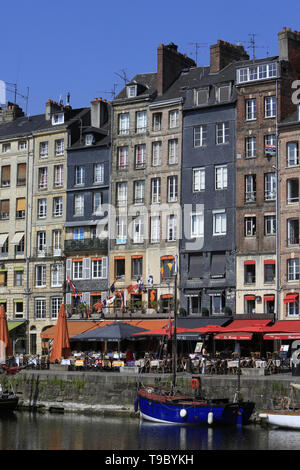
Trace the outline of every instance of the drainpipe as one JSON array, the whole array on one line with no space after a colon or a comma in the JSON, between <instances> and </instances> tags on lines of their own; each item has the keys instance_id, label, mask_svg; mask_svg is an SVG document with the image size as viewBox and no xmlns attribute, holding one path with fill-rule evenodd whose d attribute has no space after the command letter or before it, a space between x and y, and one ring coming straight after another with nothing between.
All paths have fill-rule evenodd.
<instances>
[{"instance_id":1,"label":"drainpipe","mask_svg":"<svg viewBox=\"0 0 300 470\"><path fill-rule=\"evenodd\" d=\"M276 112L276 170L276 310L274 318L275 322L276 321L280 320L280 293L281 289L280 274L280 153L279 149L278 128L278 77L276 80L276 103L277 107Z\"/></svg>"},{"instance_id":2,"label":"drainpipe","mask_svg":"<svg viewBox=\"0 0 300 470\"><path fill-rule=\"evenodd\" d=\"M29 307L30 285L30 266L31 244L31 238L32 216L32 202L33 174L32 172L31 192L29 186L30 162L30 136L33 143L33 135L29 136L27 139L27 153L26 176L26 206L25 233L25 248L26 270L26 285L24 293L26 297L25 315L26 321L26 331L27 329L25 352L29 352ZM30 215L30 225L29 222L29 199L30 201L31 208ZM28 247L28 243L30 244Z\"/></svg>"}]
</instances>

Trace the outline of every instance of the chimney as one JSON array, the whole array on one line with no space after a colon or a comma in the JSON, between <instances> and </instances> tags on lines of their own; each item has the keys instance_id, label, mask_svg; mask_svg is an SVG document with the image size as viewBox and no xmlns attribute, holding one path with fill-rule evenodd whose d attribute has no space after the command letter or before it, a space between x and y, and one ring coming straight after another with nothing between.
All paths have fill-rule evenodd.
<instances>
[{"instance_id":1,"label":"chimney","mask_svg":"<svg viewBox=\"0 0 300 470\"><path fill-rule=\"evenodd\" d=\"M46 104L45 119L50 121L52 114L63 111L63 106L58 103L53 101L49 99Z\"/></svg>"},{"instance_id":2,"label":"chimney","mask_svg":"<svg viewBox=\"0 0 300 470\"><path fill-rule=\"evenodd\" d=\"M93 127L100 128L104 125L108 118L107 102L101 98L95 98L91 103L91 126Z\"/></svg>"},{"instance_id":3,"label":"chimney","mask_svg":"<svg viewBox=\"0 0 300 470\"><path fill-rule=\"evenodd\" d=\"M283 27L282 31L278 33L279 56L279 60L285 60L290 62L292 66L295 70L300 69L300 32L296 31L292 32L290 28Z\"/></svg>"},{"instance_id":4,"label":"chimney","mask_svg":"<svg viewBox=\"0 0 300 470\"><path fill-rule=\"evenodd\" d=\"M218 40L217 44L210 46L210 73L217 73L221 71L224 67L235 61L245 60L249 60L249 56L246 52L243 46L239 45L234 45L224 41Z\"/></svg>"},{"instance_id":5,"label":"chimney","mask_svg":"<svg viewBox=\"0 0 300 470\"><path fill-rule=\"evenodd\" d=\"M0 122L4 122L13 121L17 118L24 116L24 113L22 109L16 104L8 102L7 107L1 107L0 110Z\"/></svg>"},{"instance_id":6,"label":"chimney","mask_svg":"<svg viewBox=\"0 0 300 470\"><path fill-rule=\"evenodd\" d=\"M176 79L180 73L182 69L188 68L196 66L195 62L190 58L182 54L177 51L178 46L172 43L168 45L159 44L157 51L157 89L158 95L162 95L168 88Z\"/></svg>"}]
</instances>

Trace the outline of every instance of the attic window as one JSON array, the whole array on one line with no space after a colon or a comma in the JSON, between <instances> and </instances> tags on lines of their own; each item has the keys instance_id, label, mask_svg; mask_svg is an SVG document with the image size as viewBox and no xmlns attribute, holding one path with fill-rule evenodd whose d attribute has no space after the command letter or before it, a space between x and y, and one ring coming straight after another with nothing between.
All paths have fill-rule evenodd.
<instances>
[{"instance_id":1,"label":"attic window","mask_svg":"<svg viewBox=\"0 0 300 470\"><path fill-rule=\"evenodd\" d=\"M127 86L127 97L129 98L138 96L137 95L137 86L135 85L129 85L131 86Z\"/></svg>"},{"instance_id":2,"label":"attic window","mask_svg":"<svg viewBox=\"0 0 300 470\"><path fill-rule=\"evenodd\" d=\"M64 113L57 113L52 115L52 125L54 125L63 124L64 122Z\"/></svg>"},{"instance_id":3,"label":"attic window","mask_svg":"<svg viewBox=\"0 0 300 470\"><path fill-rule=\"evenodd\" d=\"M209 93L207 88L203 89L201 89L195 90L195 105L198 106L203 105L208 103L208 99Z\"/></svg>"},{"instance_id":4,"label":"attic window","mask_svg":"<svg viewBox=\"0 0 300 470\"><path fill-rule=\"evenodd\" d=\"M85 137L85 145L87 145L88 146L93 144L94 142L94 135L92 134L87 134Z\"/></svg>"},{"instance_id":5,"label":"attic window","mask_svg":"<svg viewBox=\"0 0 300 470\"><path fill-rule=\"evenodd\" d=\"M230 97L230 92L231 90L230 85L224 85L226 86L221 86L217 88L216 93L216 98L218 102L222 102L229 101Z\"/></svg>"}]
</instances>

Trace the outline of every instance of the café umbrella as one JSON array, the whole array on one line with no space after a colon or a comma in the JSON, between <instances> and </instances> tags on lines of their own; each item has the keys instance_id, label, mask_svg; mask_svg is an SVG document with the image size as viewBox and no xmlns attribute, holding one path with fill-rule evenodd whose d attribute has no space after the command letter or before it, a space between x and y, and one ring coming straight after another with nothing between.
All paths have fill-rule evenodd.
<instances>
[{"instance_id":1,"label":"caf\u00e9 umbrella","mask_svg":"<svg viewBox=\"0 0 300 470\"><path fill-rule=\"evenodd\" d=\"M132 325L128 323L124 322L115 322L105 326L96 328L89 330L71 338L71 341L120 341L124 339L128 339L132 338L133 334L147 331L146 329Z\"/></svg>"},{"instance_id":2,"label":"caf\u00e9 umbrella","mask_svg":"<svg viewBox=\"0 0 300 470\"><path fill-rule=\"evenodd\" d=\"M63 304L61 304L60 309L58 314L58 318L55 331L54 336L50 358L50 362L60 361L61 358L67 359L71 355L71 351L68 332L66 312L65 308Z\"/></svg>"},{"instance_id":3,"label":"caf\u00e9 umbrella","mask_svg":"<svg viewBox=\"0 0 300 470\"><path fill-rule=\"evenodd\" d=\"M5 362L5 360L6 356L10 356L13 354L12 347L10 341L8 328L7 319L4 307L2 304L0 307L0 352L1 362Z\"/></svg>"}]
</instances>

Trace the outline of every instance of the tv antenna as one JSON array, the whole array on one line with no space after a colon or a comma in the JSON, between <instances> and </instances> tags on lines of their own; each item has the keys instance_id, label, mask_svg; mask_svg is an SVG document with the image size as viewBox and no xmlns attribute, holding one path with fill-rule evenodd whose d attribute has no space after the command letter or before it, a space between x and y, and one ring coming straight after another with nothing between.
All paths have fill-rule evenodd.
<instances>
[{"instance_id":1,"label":"tv antenna","mask_svg":"<svg viewBox=\"0 0 300 470\"><path fill-rule=\"evenodd\" d=\"M267 49L267 57L269 54L269 47L267 46L260 46L256 45L255 35L256 36L258 35L255 33L250 33L247 35L251 38L250 39L249 41L236 41L238 45L239 44L248 44L248 46L246 46L246 49L252 49L252 60L255 60L256 58L256 49L258 48L262 48Z\"/></svg>"},{"instance_id":2,"label":"tv antenna","mask_svg":"<svg viewBox=\"0 0 300 470\"><path fill-rule=\"evenodd\" d=\"M204 47L208 46L208 43L200 43L196 42L192 42L187 44L192 45L195 47L195 57L196 67L198 64L198 49L202 48L200 47Z\"/></svg>"},{"instance_id":3,"label":"tv antenna","mask_svg":"<svg viewBox=\"0 0 300 470\"><path fill-rule=\"evenodd\" d=\"M113 90L109 91L99 91L99 93L108 94L110 94L112 97L114 99L116 95L116 89L118 85L119 84L115 83L113 85ZM98 94L98 91L97 92Z\"/></svg>"},{"instance_id":4,"label":"tv antenna","mask_svg":"<svg viewBox=\"0 0 300 470\"><path fill-rule=\"evenodd\" d=\"M125 87L128 82L129 81L127 77L126 72L123 68L121 71L123 73L119 74L121 73L116 73L115 71L115 74L121 78L124 82L124 85Z\"/></svg>"},{"instance_id":5,"label":"tv antenna","mask_svg":"<svg viewBox=\"0 0 300 470\"><path fill-rule=\"evenodd\" d=\"M14 95L14 103L17 104L17 96L22 98L24 99L26 103L25 114L27 115L28 108L29 92L29 87L27 87L27 94L25 95L22 94L17 91L17 84L15 83L5 82L8 87L13 87L13 89L7 88L7 91L13 93Z\"/></svg>"}]
</instances>

